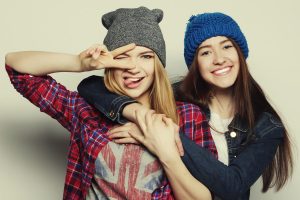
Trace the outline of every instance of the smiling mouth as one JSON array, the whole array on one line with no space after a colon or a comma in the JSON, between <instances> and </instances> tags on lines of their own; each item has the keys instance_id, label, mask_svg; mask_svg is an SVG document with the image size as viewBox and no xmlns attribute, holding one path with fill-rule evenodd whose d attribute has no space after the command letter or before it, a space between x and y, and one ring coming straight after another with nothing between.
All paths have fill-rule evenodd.
<instances>
[{"instance_id":1,"label":"smiling mouth","mask_svg":"<svg viewBox=\"0 0 300 200\"><path fill-rule=\"evenodd\" d=\"M228 74L231 70L232 66L227 66L229 67L220 68L213 71L211 72L215 75L220 76Z\"/></svg>"}]
</instances>

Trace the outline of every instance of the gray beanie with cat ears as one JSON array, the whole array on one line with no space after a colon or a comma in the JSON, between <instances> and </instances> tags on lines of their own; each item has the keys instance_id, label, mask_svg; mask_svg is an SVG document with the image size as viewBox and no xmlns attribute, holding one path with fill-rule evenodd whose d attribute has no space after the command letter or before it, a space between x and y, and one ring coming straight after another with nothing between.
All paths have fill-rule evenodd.
<instances>
[{"instance_id":1,"label":"gray beanie with cat ears","mask_svg":"<svg viewBox=\"0 0 300 200\"><path fill-rule=\"evenodd\" d=\"M102 16L102 23L108 31L103 43L107 46L107 48L111 51L122 46L132 43L134 43L139 46L143 46L148 48L154 51L157 55L164 66L166 65L166 52L165 43L159 24L163 18L163 11L159 9L155 9L151 10L145 7L141 7L137 8L121 8L111 12L107 13Z\"/></svg>"}]
</instances>

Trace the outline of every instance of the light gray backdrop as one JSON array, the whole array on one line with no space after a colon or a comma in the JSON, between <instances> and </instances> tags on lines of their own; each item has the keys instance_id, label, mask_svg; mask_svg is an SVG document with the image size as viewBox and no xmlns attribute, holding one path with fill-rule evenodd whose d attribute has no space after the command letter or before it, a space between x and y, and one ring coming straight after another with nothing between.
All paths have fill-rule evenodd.
<instances>
[{"instance_id":1,"label":"light gray backdrop","mask_svg":"<svg viewBox=\"0 0 300 200\"><path fill-rule=\"evenodd\" d=\"M191 15L196 13L219 11L229 14L238 21L248 40L250 51L248 62L252 73L268 95L287 123L292 139L296 147L300 140L298 133L300 110L298 105L299 101L300 72L299 67L300 29L298 20L300 16L299 7L300 3L296 0L267 0L263 1L257 0L248 1L244 0L205 0L169 0L161 1L157 0L145 1L134 0L126 1L109 0L111 1L89 0L84 1L56 0L49 1L43 0L1 0L0 5L0 61L1 65L0 78L0 164L0 200L28 199L33 200L38 199L49 200L62 198L65 173L68 142L68 133L54 120L42 113L14 90L4 69L4 57L7 52L25 50L39 50L72 53L78 53L95 43L101 43L106 31L101 24L101 15L121 7L136 7L142 5L152 8L162 8L165 15L161 25L167 44L167 69L171 77L186 74L186 69L183 57L183 38L186 22ZM295 147L295 171L293 179L284 189L277 193L272 190L265 195L260 192L261 184L260 180L252 187L251 200L267 200L298 199L300 179L297 150ZM78 74L64 73L52 75L60 82L67 86L71 90L75 90L78 83L85 77L92 74L102 74L98 71Z\"/></svg>"}]
</instances>

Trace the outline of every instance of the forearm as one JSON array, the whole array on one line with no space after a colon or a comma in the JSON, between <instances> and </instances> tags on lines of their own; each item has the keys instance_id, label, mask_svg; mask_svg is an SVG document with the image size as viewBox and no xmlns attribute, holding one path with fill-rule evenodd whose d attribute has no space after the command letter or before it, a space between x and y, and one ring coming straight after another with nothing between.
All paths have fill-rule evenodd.
<instances>
[{"instance_id":1,"label":"forearm","mask_svg":"<svg viewBox=\"0 0 300 200\"><path fill-rule=\"evenodd\" d=\"M168 161L162 161L162 164L165 172L171 185L173 193L174 193L176 199L181 200L181 199L202 200L210 200L212 199L211 194L207 187L193 177L187 169L181 160L179 156L178 156Z\"/></svg>"},{"instance_id":2,"label":"forearm","mask_svg":"<svg viewBox=\"0 0 300 200\"><path fill-rule=\"evenodd\" d=\"M243 195L249 190L251 186L260 176L265 168L272 160L278 145L280 143L280 139L262 139L258 142L250 145L228 166L215 159L209 151L200 147L186 137L181 134L181 139L184 147L185 153L183 157L181 157L186 166L193 176L204 184L216 195L224 199L237 199Z\"/></svg>"},{"instance_id":3,"label":"forearm","mask_svg":"<svg viewBox=\"0 0 300 200\"><path fill-rule=\"evenodd\" d=\"M81 68L81 64L78 55L67 54L59 53L46 52L32 51L25 51L23 52L14 52L6 54L5 60L6 64L10 66L15 70L21 73L25 73L33 75L44 75L57 72L78 72L82 71Z\"/></svg>"}]
</instances>

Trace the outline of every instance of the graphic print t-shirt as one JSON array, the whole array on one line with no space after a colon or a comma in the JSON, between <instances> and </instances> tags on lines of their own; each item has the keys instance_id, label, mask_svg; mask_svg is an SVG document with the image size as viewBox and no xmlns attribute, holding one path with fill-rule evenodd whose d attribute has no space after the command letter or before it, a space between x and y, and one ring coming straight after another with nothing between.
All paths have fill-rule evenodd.
<instances>
[{"instance_id":1,"label":"graphic print t-shirt","mask_svg":"<svg viewBox=\"0 0 300 200\"><path fill-rule=\"evenodd\" d=\"M105 199L111 199L115 200L126 199L137 199L135 200L151 199L151 194L156 188L160 187L163 177L163 170L158 160L142 146L132 144L122 145L111 142L109 142L100 152L96 160L95 167L95 174L86 199L90 200Z\"/></svg>"}]
</instances>

